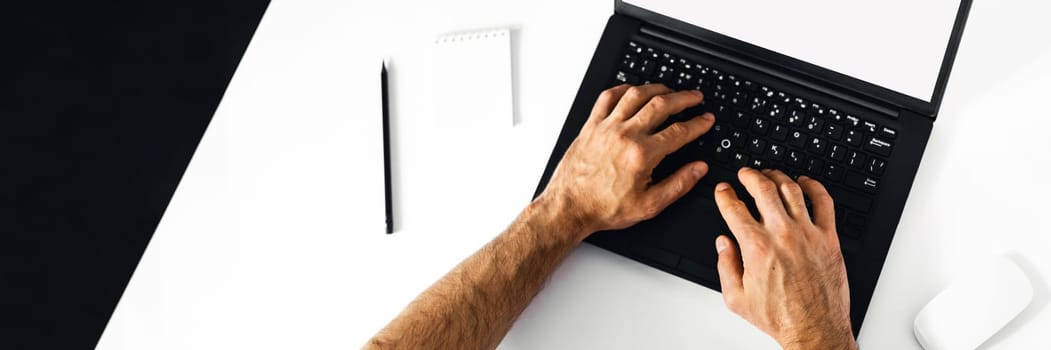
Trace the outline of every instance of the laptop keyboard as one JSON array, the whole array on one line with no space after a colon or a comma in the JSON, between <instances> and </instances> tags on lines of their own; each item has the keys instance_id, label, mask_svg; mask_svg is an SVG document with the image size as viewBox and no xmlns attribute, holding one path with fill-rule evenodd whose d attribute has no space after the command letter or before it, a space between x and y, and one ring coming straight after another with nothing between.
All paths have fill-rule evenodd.
<instances>
[{"instance_id":1,"label":"laptop keyboard","mask_svg":"<svg viewBox=\"0 0 1051 350\"><path fill-rule=\"evenodd\" d=\"M699 150L701 158L716 166L732 171L745 166L761 169L779 169L794 177L804 175L820 180L829 190L837 204L837 218L841 236L857 240L865 230L874 195L880 190L881 180L894 146L898 131L831 106L827 106L773 88L735 72L688 60L632 40L627 47L612 84L633 84L662 83L675 90L695 89L705 93L705 100L700 109L716 114L716 124L709 133L690 145L692 154ZM697 115L698 109L689 114L670 118L669 123Z\"/></svg>"}]
</instances>

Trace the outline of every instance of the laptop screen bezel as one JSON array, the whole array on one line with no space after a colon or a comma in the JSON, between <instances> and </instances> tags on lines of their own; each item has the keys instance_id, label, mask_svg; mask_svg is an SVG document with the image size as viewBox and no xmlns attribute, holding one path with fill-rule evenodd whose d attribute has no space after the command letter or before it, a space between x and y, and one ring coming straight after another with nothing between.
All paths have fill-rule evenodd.
<instances>
[{"instance_id":1,"label":"laptop screen bezel","mask_svg":"<svg viewBox=\"0 0 1051 350\"><path fill-rule=\"evenodd\" d=\"M685 34L738 55L758 60L765 64L784 69L793 74L816 80L824 84L853 92L922 115L936 118L941 104L969 12L973 0L961 0L936 83L930 102L926 101L828 69L715 32L620 0L615 0L615 12L639 19L649 23Z\"/></svg>"}]
</instances>

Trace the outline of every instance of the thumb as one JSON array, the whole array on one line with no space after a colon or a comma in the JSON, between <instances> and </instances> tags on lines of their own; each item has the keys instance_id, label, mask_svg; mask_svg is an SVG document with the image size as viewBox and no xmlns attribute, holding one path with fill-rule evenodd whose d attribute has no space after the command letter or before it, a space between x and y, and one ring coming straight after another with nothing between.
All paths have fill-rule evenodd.
<instances>
[{"instance_id":1,"label":"thumb","mask_svg":"<svg viewBox=\"0 0 1051 350\"><path fill-rule=\"evenodd\" d=\"M740 254L736 244L728 237L724 235L720 235L715 242L718 253L718 263L717 267L724 301L728 308L735 313L743 316L744 307L745 305L743 283L743 267Z\"/></svg>"},{"instance_id":2,"label":"thumb","mask_svg":"<svg viewBox=\"0 0 1051 350\"><path fill-rule=\"evenodd\" d=\"M650 208L657 208L656 212L650 214L655 215L673 203L691 190L703 176L707 174L708 170L708 165L702 161L695 161L687 164L659 183L652 186L647 192L647 196L646 203L650 203Z\"/></svg>"}]
</instances>

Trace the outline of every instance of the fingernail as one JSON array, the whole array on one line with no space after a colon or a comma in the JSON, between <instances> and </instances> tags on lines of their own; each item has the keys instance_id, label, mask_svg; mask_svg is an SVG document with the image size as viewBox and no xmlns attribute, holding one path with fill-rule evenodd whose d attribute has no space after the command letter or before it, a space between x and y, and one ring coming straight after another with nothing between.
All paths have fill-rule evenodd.
<instances>
[{"instance_id":1,"label":"fingernail","mask_svg":"<svg viewBox=\"0 0 1051 350\"><path fill-rule=\"evenodd\" d=\"M730 185L727 183L724 182L722 183L717 184L716 189L716 191L725 191L730 189Z\"/></svg>"},{"instance_id":2,"label":"fingernail","mask_svg":"<svg viewBox=\"0 0 1051 350\"><path fill-rule=\"evenodd\" d=\"M714 120L715 116L711 113L706 113L701 116L702 119L709 120L709 121Z\"/></svg>"},{"instance_id":3,"label":"fingernail","mask_svg":"<svg viewBox=\"0 0 1051 350\"><path fill-rule=\"evenodd\" d=\"M796 179L799 181L807 180L810 178L806 176L800 176Z\"/></svg>"},{"instance_id":4,"label":"fingernail","mask_svg":"<svg viewBox=\"0 0 1051 350\"><path fill-rule=\"evenodd\" d=\"M701 91L697 90L690 90L693 94L699 97L703 97L703 93Z\"/></svg>"},{"instance_id":5,"label":"fingernail","mask_svg":"<svg viewBox=\"0 0 1051 350\"><path fill-rule=\"evenodd\" d=\"M726 249L728 245L726 236L718 236L715 243L716 245L717 253L720 253Z\"/></svg>"}]
</instances>

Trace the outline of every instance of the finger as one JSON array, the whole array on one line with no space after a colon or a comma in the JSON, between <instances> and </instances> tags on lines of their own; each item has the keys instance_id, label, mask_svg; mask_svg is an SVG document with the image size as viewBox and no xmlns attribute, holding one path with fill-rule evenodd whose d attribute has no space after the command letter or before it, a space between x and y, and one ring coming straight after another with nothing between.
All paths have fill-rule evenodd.
<instances>
[{"instance_id":1,"label":"finger","mask_svg":"<svg viewBox=\"0 0 1051 350\"><path fill-rule=\"evenodd\" d=\"M599 95L588 119L588 123L596 123L604 119L611 114L617 104L625 94L625 92L632 86L627 84L623 84L612 88L605 90Z\"/></svg>"},{"instance_id":2,"label":"finger","mask_svg":"<svg viewBox=\"0 0 1051 350\"><path fill-rule=\"evenodd\" d=\"M674 173L662 181L650 187L645 194L645 219L651 218L655 216L691 190L703 176L707 174L708 168L708 164L698 161L685 165Z\"/></svg>"},{"instance_id":3,"label":"finger","mask_svg":"<svg viewBox=\"0 0 1051 350\"><path fill-rule=\"evenodd\" d=\"M710 130L715 123L715 116L709 112L686 121L675 123L656 134L652 138L656 144L656 149L666 155L678 150L687 144L697 139Z\"/></svg>"},{"instance_id":4,"label":"finger","mask_svg":"<svg viewBox=\"0 0 1051 350\"><path fill-rule=\"evenodd\" d=\"M654 96L663 95L673 91L662 84L648 84L646 85L629 87L619 101L608 119L613 120L621 121L629 119L636 115Z\"/></svg>"},{"instance_id":5,"label":"finger","mask_svg":"<svg viewBox=\"0 0 1051 350\"><path fill-rule=\"evenodd\" d=\"M745 311L744 298L743 276L744 270L739 250L735 243L724 234L716 238L716 247L718 255L718 259L717 268L721 286L724 302L731 311L742 316Z\"/></svg>"},{"instance_id":6,"label":"finger","mask_svg":"<svg viewBox=\"0 0 1051 350\"><path fill-rule=\"evenodd\" d=\"M812 202L814 223L821 228L835 230L835 224L834 201L823 185L818 181L802 175L799 179L799 184L806 195Z\"/></svg>"},{"instance_id":7,"label":"finger","mask_svg":"<svg viewBox=\"0 0 1051 350\"><path fill-rule=\"evenodd\" d=\"M810 217L806 206L803 192L799 184L781 171L777 170L764 170L763 173L773 181L775 182L782 201L787 212L792 218L809 221Z\"/></svg>"},{"instance_id":8,"label":"finger","mask_svg":"<svg viewBox=\"0 0 1051 350\"><path fill-rule=\"evenodd\" d=\"M714 196L718 208L724 220L737 239L742 242L746 242L752 239L752 228L758 225L758 223L748 210L744 202L740 200L733 188L727 183L720 183L716 186Z\"/></svg>"},{"instance_id":9,"label":"finger","mask_svg":"<svg viewBox=\"0 0 1051 350\"><path fill-rule=\"evenodd\" d=\"M775 183L769 178L757 170L745 167L741 169L738 173L739 180L753 198L759 211L762 221L777 224L783 224L787 222L788 216L783 204Z\"/></svg>"},{"instance_id":10,"label":"finger","mask_svg":"<svg viewBox=\"0 0 1051 350\"><path fill-rule=\"evenodd\" d=\"M703 101L703 93L696 90L685 90L677 92L653 96L641 109L635 116L636 125L647 132L651 132L667 120L669 116L679 113L690 107L695 106Z\"/></svg>"}]
</instances>

